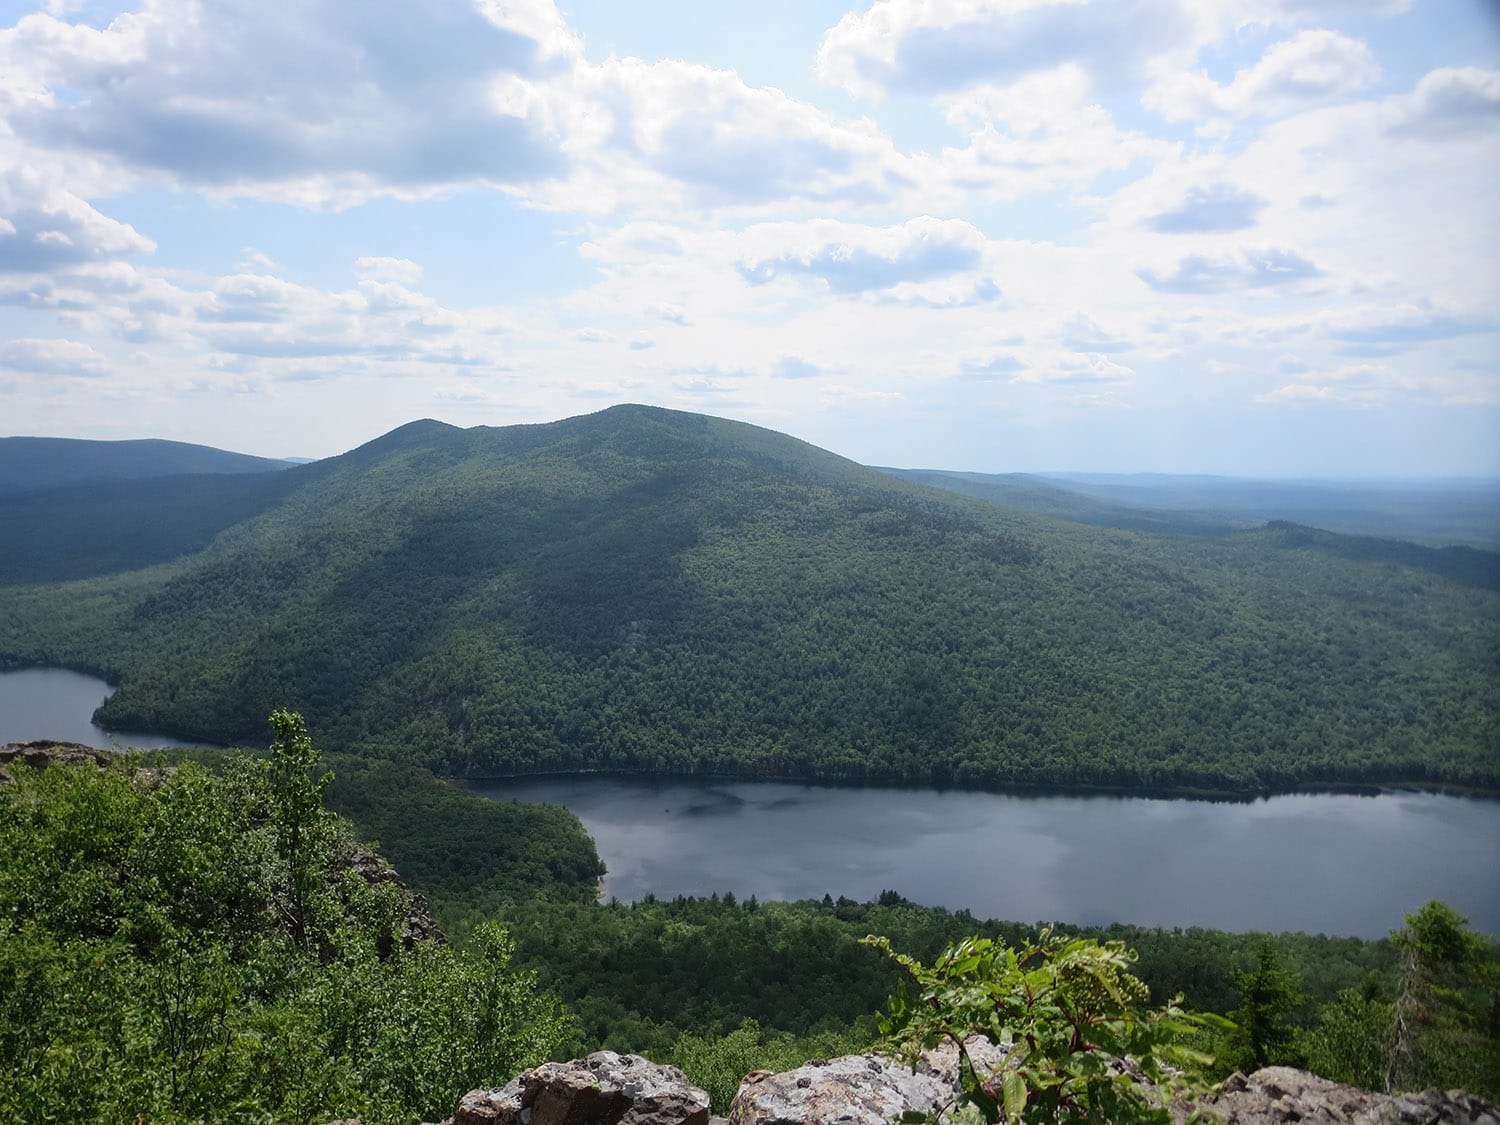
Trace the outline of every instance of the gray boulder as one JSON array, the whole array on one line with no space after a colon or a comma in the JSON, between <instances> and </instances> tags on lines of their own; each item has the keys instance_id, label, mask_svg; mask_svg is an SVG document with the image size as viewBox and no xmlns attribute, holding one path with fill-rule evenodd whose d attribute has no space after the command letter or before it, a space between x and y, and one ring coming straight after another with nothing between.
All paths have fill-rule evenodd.
<instances>
[{"instance_id":1,"label":"gray boulder","mask_svg":"<svg viewBox=\"0 0 1500 1125\"><path fill-rule=\"evenodd\" d=\"M1457 1091L1430 1090L1422 1093L1389 1096L1339 1084L1312 1074L1286 1067L1267 1067L1248 1076L1236 1073L1223 1083L1220 1094L1202 1104L1227 1125L1280 1125L1285 1122L1334 1123L1341 1125L1500 1125L1500 1113L1486 1101Z\"/></svg>"},{"instance_id":2,"label":"gray boulder","mask_svg":"<svg viewBox=\"0 0 1500 1125\"><path fill-rule=\"evenodd\" d=\"M461 1098L451 1125L708 1125L710 1100L705 1091L691 1085L678 1068L655 1064L640 1056L603 1051L566 1063L548 1063L524 1072L500 1089L472 1091Z\"/></svg>"},{"instance_id":3,"label":"gray boulder","mask_svg":"<svg viewBox=\"0 0 1500 1125\"><path fill-rule=\"evenodd\" d=\"M846 1056L829 1061L815 1061L784 1073L755 1072L745 1078L729 1111L729 1125L788 1125L817 1122L836 1122L842 1125L888 1125L909 1110L928 1114L953 1102L959 1091L959 1057L957 1047L950 1045L926 1052L916 1066L875 1054ZM986 1042L975 1041L968 1046L976 1069L997 1071L1003 1060L1003 1052Z\"/></svg>"}]
</instances>

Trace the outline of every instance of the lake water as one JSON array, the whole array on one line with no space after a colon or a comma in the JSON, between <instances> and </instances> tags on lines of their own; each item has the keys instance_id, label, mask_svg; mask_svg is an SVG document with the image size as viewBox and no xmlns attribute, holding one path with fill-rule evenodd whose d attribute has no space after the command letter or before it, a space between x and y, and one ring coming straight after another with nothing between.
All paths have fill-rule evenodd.
<instances>
[{"instance_id":1,"label":"lake water","mask_svg":"<svg viewBox=\"0 0 1500 1125\"><path fill-rule=\"evenodd\" d=\"M1307 794L1236 803L1120 797L1065 797L715 781L592 774L482 783L471 787L485 796L565 805L579 814L609 869L604 893L626 900L719 892L767 899L841 896L867 901L889 888L915 901L1013 920L1306 931L1374 937L1383 935L1431 897L1443 898L1487 932L1500 934L1500 802L1401 791L1371 796ZM111 689L96 678L56 668L0 673L0 742L47 738L105 747L182 745L174 739L103 731L89 718Z\"/></svg>"},{"instance_id":2,"label":"lake water","mask_svg":"<svg viewBox=\"0 0 1500 1125\"><path fill-rule=\"evenodd\" d=\"M79 743L104 749L132 747L146 749L191 745L170 737L147 734L110 732L92 722L92 713L111 693L110 685L98 678L63 669L37 668L0 674L0 743L46 739Z\"/></svg>"},{"instance_id":3,"label":"lake water","mask_svg":"<svg viewBox=\"0 0 1500 1125\"><path fill-rule=\"evenodd\" d=\"M889 888L915 901L1009 920L1302 931L1381 937L1430 898L1443 898L1488 933L1500 933L1500 802L1417 793L1287 795L1240 803L1124 797L1021 796L970 792L699 781L632 776L576 775L473 784L483 795L565 805L581 817L608 868L604 893L625 900L731 891L740 898L795 899L833 895L868 901Z\"/></svg>"}]
</instances>

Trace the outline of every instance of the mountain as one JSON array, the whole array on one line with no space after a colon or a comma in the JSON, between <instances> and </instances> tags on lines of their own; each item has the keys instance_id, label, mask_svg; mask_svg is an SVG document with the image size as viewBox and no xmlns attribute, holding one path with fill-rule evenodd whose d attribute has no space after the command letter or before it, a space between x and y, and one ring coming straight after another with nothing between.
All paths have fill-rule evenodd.
<instances>
[{"instance_id":1,"label":"mountain","mask_svg":"<svg viewBox=\"0 0 1500 1125\"><path fill-rule=\"evenodd\" d=\"M276 471L288 467L288 462L226 451L204 446L158 439L106 441L20 436L0 438L0 496L34 492L65 486L208 473L222 474Z\"/></svg>"},{"instance_id":2,"label":"mountain","mask_svg":"<svg viewBox=\"0 0 1500 1125\"><path fill-rule=\"evenodd\" d=\"M99 557L63 584L38 571L0 591L0 667L50 662L101 671L122 682L99 716L104 723L228 743L254 737L275 706L301 709L326 748L467 775L574 769L634 769L933 783L1199 788L1247 792L1302 783L1436 781L1500 788L1500 620L1494 555L1455 575L1286 525L1211 535L1153 534L1064 522L902 481L766 429L634 405L546 425L464 429L416 422L341 456L275 473L277 492L242 499L248 513L214 532L207 548L115 574ZM47 513L33 511L23 532L43 539Z\"/></svg>"}]
</instances>

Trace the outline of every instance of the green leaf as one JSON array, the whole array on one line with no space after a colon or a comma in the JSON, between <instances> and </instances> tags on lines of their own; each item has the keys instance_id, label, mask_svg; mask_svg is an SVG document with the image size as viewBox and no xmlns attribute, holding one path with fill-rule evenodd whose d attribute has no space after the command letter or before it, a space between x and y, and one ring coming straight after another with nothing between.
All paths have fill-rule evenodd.
<instances>
[{"instance_id":1,"label":"green leaf","mask_svg":"<svg viewBox=\"0 0 1500 1125\"><path fill-rule=\"evenodd\" d=\"M1003 1081L1003 1093L1005 1112L1008 1119L1013 1122L1019 1121L1027 1103L1027 1089L1022 1075L1016 1070L1006 1071Z\"/></svg>"}]
</instances>

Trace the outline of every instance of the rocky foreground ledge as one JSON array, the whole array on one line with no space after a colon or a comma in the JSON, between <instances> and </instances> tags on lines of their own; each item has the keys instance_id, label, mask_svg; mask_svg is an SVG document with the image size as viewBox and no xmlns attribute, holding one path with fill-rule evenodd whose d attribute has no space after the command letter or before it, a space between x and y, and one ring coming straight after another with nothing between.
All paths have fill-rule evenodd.
<instances>
[{"instance_id":1,"label":"rocky foreground ledge","mask_svg":"<svg viewBox=\"0 0 1500 1125\"><path fill-rule=\"evenodd\" d=\"M549 1063L525 1072L502 1088L470 1091L444 1125L826 1125L888 1125L906 1111L930 1112L949 1103L957 1092L957 1052L939 1050L927 1054L916 1068L874 1054L812 1062L785 1073L754 1072L743 1081L727 1119L710 1117L708 1094L690 1084L681 1071L637 1056L604 1051L565 1063ZM1500 1109L1480 1099L1455 1091L1386 1096L1341 1085L1298 1070L1274 1067L1227 1079L1218 1095L1199 1106L1225 1125L1279 1125L1290 1122L1335 1125L1500 1125ZM1192 1107L1174 1107L1174 1117L1185 1121Z\"/></svg>"}]
</instances>

